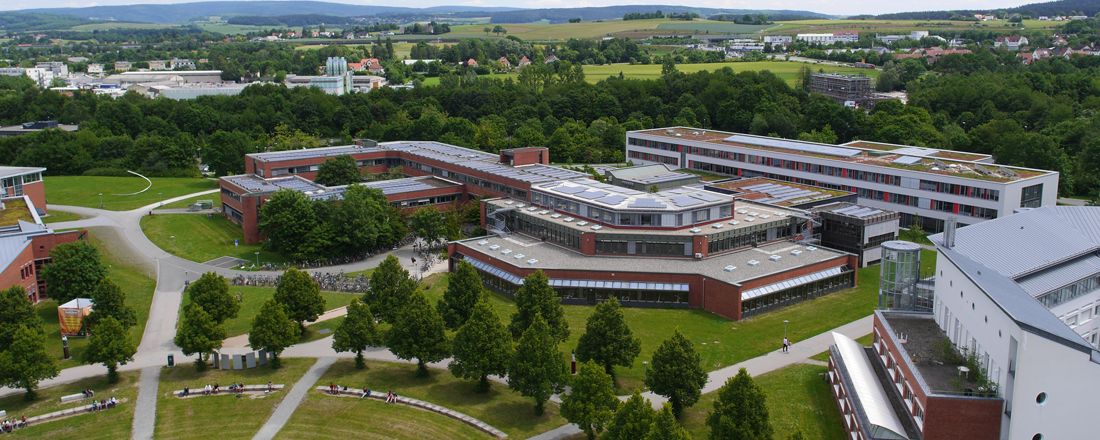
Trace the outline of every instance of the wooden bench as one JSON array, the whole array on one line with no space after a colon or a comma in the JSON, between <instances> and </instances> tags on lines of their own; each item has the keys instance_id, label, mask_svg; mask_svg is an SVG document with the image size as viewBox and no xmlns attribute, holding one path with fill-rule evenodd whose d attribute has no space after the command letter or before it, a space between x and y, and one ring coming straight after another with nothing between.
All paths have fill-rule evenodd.
<instances>
[{"instance_id":1,"label":"wooden bench","mask_svg":"<svg viewBox=\"0 0 1100 440\"><path fill-rule=\"evenodd\" d=\"M189 393L188 396L182 396L183 391L182 389L173 391L173 395L177 397L186 397L211 395L226 395L235 394L239 392L246 392L250 393L261 392L266 392L269 390L268 385L265 384L261 385L245 385L241 387L240 391L236 390L231 391L226 387L221 387L217 393L204 394L204 388L197 388L189 389ZM279 391L285 388L285 384L272 384L270 388L271 391Z\"/></svg>"},{"instance_id":2,"label":"wooden bench","mask_svg":"<svg viewBox=\"0 0 1100 440\"><path fill-rule=\"evenodd\" d=\"M88 398L89 397L82 393L75 393L77 394L66 395L61 397L60 400L61 403L66 403L73 402L81 400Z\"/></svg>"}]
</instances>

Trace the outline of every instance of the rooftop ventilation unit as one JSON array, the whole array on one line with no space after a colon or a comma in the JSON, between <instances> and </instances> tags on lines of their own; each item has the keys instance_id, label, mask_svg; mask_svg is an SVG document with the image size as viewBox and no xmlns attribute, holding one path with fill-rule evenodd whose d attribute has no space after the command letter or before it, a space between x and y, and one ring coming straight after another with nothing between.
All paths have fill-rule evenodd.
<instances>
[{"instance_id":1,"label":"rooftop ventilation unit","mask_svg":"<svg viewBox=\"0 0 1100 440\"><path fill-rule=\"evenodd\" d=\"M749 216L758 216L761 215L757 212L749 212Z\"/></svg>"},{"instance_id":2,"label":"rooftop ventilation unit","mask_svg":"<svg viewBox=\"0 0 1100 440\"><path fill-rule=\"evenodd\" d=\"M694 233L698 233L702 231L701 230L700 228L694 228L690 229L690 232Z\"/></svg>"},{"instance_id":3,"label":"rooftop ventilation unit","mask_svg":"<svg viewBox=\"0 0 1100 440\"><path fill-rule=\"evenodd\" d=\"M537 211L538 209L537 207L533 206L527 208L527 211L532 212Z\"/></svg>"},{"instance_id":4,"label":"rooftop ventilation unit","mask_svg":"<svg viewBox=\"0 0 1100 440\"><path fill-rule=\"evenodd\" d=\"M573 222L575 219L572 217L567 217L563 219L563 221L568 222Z\"/></svg>"},{"instance_id":5,"label":"rooftop ventilation unit","mask_svg":"<svg viewBox=\"0 0 1100 440\"><path fill-rule=\"evenodd\" d=\"M740 221L734 220L727 222L731 225L738 225Z\"/></svg>"},{"instance_id":6,"label":"rooftop ventilation unit","mask_svg":"<svg viewBox=\"0 0 1100 440\"><path fill-rule=\"evenodd\" d=\"M794 249L796 250L791 250L790 253L791 255L798 256L802 254L802 251L798 249Z\"/></svg>"},{"instance_id":7,"label":"rooftop ventilation unit","mask_svg":"<svg viewBox=\"0 0 1100 440\"><path fill-rule=\"evenodd\" d=\"M551 211L545 210L541 210L543 211L539 211L538 214L543 215L545 215L549 213Z\"/></svg>"},{"instance_id":8,"label":"rooftop ventilation unit","mask_svg":"<svg viewBox=\"0 0 1100 440\"><path fill-rule=\"evenodd\" d=\"M507 255L513 252L512 251L511 249L505 249L501 251L502 254Z\"/></svg>"},{"instance_id":9,"label":"rooftop ventilation unit","mask_svg":"<svg viewBox=\"0 0 1100 440\"><path fill-rule=\"evenodd\" d=\"M748 222L752 222L755 221L755 217L749 216L750 217L746 217L744 220Z\"/></svg>"},{"instance_id":10,"label":"rooftop ventilation unit","mask_svg":"<svg viewBox=\"0 0 1100 440\"><path fill-rule=\"evenodd\" d=\"M483 246L489 243L488 242L487 240L481 240L477 242L478 245Z\"/></svg>"},{"instance_id":11,"label":"rooftop ventilation unit","mask_svg":"<svg viewBox=\"0 0 1100 440\"><path fill-rule=\"evenodd\" d=\"M771 255L768 259L772 261L775 262L780 261L782 257L779 255Z\"/></svg>"},{"instance_id":12,"label":"rooftop ventilation unit","mask_svg":"<svg viewBox=\"0 0 1100 440\"><path fill-rule=\"evenodd\" d=\"M808 246L804 249L807 251L811 251L809 252L816 251L818 248L814 246L813 246Z\"/></svg>"},{"instance_id":13,"label":"rooftop ventilation unit","mask_svg":"<svg viewBox=\"0 0 1100 440\"><path fill-rule=\"evenodd\" d=\"M721 229L723 226L723 224L719 223L715 223L717 224L713 224L712 227L714 229Z\"/></svg>"},{"instance_id":14,"label":"rooftop ventilation unit","mask_svg":"<svg viewBox=\"0 0 1100 440\"><path fill-rule=\"evenodd\" d=\"M563 217L561 216L563 215L556 213L550 216L555 219Z\"/></svg>"},{"instance_id":15,"label":"rooftop ventilation unit","mask_svg":"<svg viewBox=\"0 0 1100 440\"><path fill-rule=\"evenodd\" d=\"M518 253L513 255L513 257L517 259L522 259L526 256L523 254Z\"/></svg>"},{"instance_id":16,"label":"rooftop ventilation unit","mask_svg":"<svg viewBox=\"0 0 1100 440\"><path fill-rule=\"evenodd\" d=\"M515 202L510 200L505 202L504 203L504 204L509 205L513 205L514 203Z\"/></svg>"},{"instance_id":17,"label":"rooftop ventilation unit","mask_svg":"<svg viewBox=\"0 0 1100 440\"><path fill-rule=\"evenodd\" d=\"M540 260L534 259L530 259L526 262L530 265L535 265Z\"/></svg>"},{"instance_id":18,"label":"rooftop ventilation unit","mask_svg":"<svg viewBox=\"0 0 1100 440\"><path fill-rule=\"evenodd\" d=\"M598 230L602 229L602 226L600 225L594 225L590 227L592 228L590 229L594 230Z\"/></svg>"},{"instance_id":19,"label":"rooftop ventilation unit","mask_svg":"<svg viewBox=\"0 0 1100 440\"><path fill-rule=\"evenodd\" d=\"M771 218L770 217L770 215L764 214L765 215L761 215L760 218L765 219Z\"/></svg>"},{"instance_id":20,"label":"rooftop ventilation unit","mask_svg":"<svg viewBox=\"0 0 1100 440\"><path fill-rule=\"evenodd\" d=\"M495 250L493 251L500 249L500 246L494 244L489 247L490 250Z\"/></svg>"},{"instance_id":21,"label":"rooftop ventilation unit","mask_svg":"<svg viewBox=\"0 0 1100 440\"><path fill-rule=\"evenodd\" d=\"M759 265L760 262L757 260L750 260L746 263L750 266L755 266Z\"/></svg>"},{"instance_id":22,"label":"rooftop ventilation unit","mask_svg":"<svg viewBox=\"0 0 1100 440\"><path fill-rule=\"evenodd\" d=\"M740 209L736 211L736 212L740 214L746 214L749 212L745 209Z\"/></svg>"},{"instance_id":23,"label":"rooftop ventilation unit","mask_svg":"<svg viewBox=\"0 0 1100 440\"><path fill-rule=\"evenodd\" d=\"M723 270L727 272L733 272L737 267L733 265L726 265Z\"/></svg>"},{"instance_id":24,"label":"rooftop ventilation unit","mask_svg":"<svg viewBox=\"0 0 1100 440\"><path fill-rule=\"evenodd\" d=\"M576 224L579 226L585 226L589 223L586 221L581 221Z\"/></svg>"},{"instance_id":25,"label":"rooftop ventilation unit","mask_svg":"<svg viewBox=\"0 0 1100 440\"><path fill-rule=\"evenodd\" d=\"M524 208L526 205L527 204L519 203L515 205L517 209L518 208Z\"/></svg>"}]
</instances>

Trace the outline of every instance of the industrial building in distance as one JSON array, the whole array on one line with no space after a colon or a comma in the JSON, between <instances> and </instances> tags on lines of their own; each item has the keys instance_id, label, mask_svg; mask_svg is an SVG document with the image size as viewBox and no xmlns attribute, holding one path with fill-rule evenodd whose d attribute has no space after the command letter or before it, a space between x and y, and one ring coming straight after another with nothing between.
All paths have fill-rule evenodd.
<instances>
[{"instance_id":1,"label":"industrial building in distance","mask_svg":"<svg viewBox=\"0 0 1100 440\"><path fill-rule=\"evenodd\" d=\"M626 159L640 165L659 164L729 176L748 177L760 176L856 193L859 205L901 213L900 223L904 227L918 225L927 231L940 232L947 217L958 217L960 226L1006 216L1021 208L1055 206L1059 176L1057 172L994 164L990 155L863 141L835 145L682 127L627 131Z\"/></svg>"}]
</instances>

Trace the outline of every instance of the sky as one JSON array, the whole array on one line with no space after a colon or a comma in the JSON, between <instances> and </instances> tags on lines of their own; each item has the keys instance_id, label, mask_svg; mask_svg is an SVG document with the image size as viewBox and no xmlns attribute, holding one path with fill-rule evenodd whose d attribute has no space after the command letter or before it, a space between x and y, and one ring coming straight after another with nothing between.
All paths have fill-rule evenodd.
<instances>
[{"instance_id":1,"label":"sky","mask_svg":"<svg viewBox=\"0 0 1100 440\"><path fill-rule=\"evenodd\" d=\"M806 10L834 15L875 14L921 10L945 10L1007 8L1046 0L925 0L917 2L890 0L699 0L695 1L625 0L527 0L519 3L514 0L423 0L371 1L339 0L340 3L414 7L423 7L445 5L502 6L533 8L581 7L606 6L620 4L683 4L701 7L749 9L781 9ZM159 3L183 3L195 0L0 0L0 10L14 10L32 8L71 7Z\"/></svg>"}]
</instances>

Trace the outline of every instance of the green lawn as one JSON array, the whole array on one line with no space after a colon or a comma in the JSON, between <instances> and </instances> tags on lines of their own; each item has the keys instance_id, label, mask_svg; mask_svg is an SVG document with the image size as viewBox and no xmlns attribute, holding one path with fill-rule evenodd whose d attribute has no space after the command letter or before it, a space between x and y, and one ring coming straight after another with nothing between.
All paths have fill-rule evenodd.
<instances>
[{"instance_id":1,"label":"green lawn","mask_svg":"<svg viewBox=\"0 0 1100 440\"><path fill-rule=\"evenodd\" d=\"M361 389L365 386L381 394L391 390L400 395L426 401L459 411L483 421L507 433L513 438L525 438L560 426L566 422L558 414L558 406L549 402L542 416L535 417L533 401L509 390L506 385L493 382L490 392L483 394L474 392L476 383L458 380L446 370L432 369L429 378L416 377L416 366L411 364L369 362L366 370L355 370L353 359L345 359L337 362L317 383L324 385L334 383L351 388ZM326 419L331 423L342 419L330 417Z\"/></svg>"},{"instance_id":2,"label":"green lawn","mask_svg":"<svg viewBox=\"0 0 1100 440\"><path fill-rule=\"evenodd\" d=\"M140 344L146 321L147 321L155 287L155 280L136 267L129 265L108 252L102 241L93 232L88 235L87 240L99 250L103 260L109 267L109 278L119 286L126 295L126 304L135 310L139 323L128 331L135 346ZM46 350L60 360L63 352L58 323L57 302L53 300L45 300L36 305L37 310L45 323L47 329ZM62 369L80 365L79 359L88 341L84 338L69 338L72 359L60 361Z\"/></svg>"},{"instance_id":3,"label":"green lawn","mask_svg":"<svg viewBox=\"0 0 1100 440\"><path fill-rule=\"evenodd\" d=\"M335 397L312 391L280 432L279 437L285 439L410 439L487 439L489 435L467 424L440 414L403 405L393 405L370 399L359 399L352 397Z\"/></svg>"},{"instance_id":4,"label":"green lawn","mask_svg":"<svg viewBox=\"0 0 1100 440\"><path fill-rule=\"evenodd\" d=\"M226 321L224 326L229 337L248 333L253 319L265 302L271 299L275 292L275 287L237 286L230 286L230 294L234 296L240 294L242 298L241 306L237 317ZM325 310L331 310L348 305L352 300L360 298L362 294L321 291L321 293L325 300ZM181 305L185 306L190 303L190 296L185 294ZM330 328L331 323L317 328ZM183 307L180 308L182 314Z\"/></svg>"},{"instance_id":5,"label":"green lawn","mask_svg":"<svg viewBox=\"0 0 1100 440\"><path fill-rule=\"evenodd\" d=\"M723 21L673 21L670 22L658 24L657 29L662 30L667 30L697 32L721 34L744 34L755 33L770 27L772 25L760 25L738 24L733 22Z\"/></svg>"},{"instance_id":6,"label":"green lawn","mask_svg":"<svg viewBox=\"0 0 1100 440\"><path fill-rule=\"evenodd\" d=\"M173 368L163 370L160 380L155 437L161 439L251 438L268 418L276 406L286 395L294 384L316 360L313 359L282 359L283 367L275 371L267 366L243 370L209 370L199 374L190 362L184 362ZM229 394L181 399L171 393L184 388L200 389L207 384L218 384L223 388L234 382L249 384L265 384L269 382L286 385L285 390L269 394L247 395L240 398Z\"/></svg>"},{"instance_id":7,"label":"green lawn","mask_svg":"<svg viewBox=\"0 0 1100 440\"><path fill-rule=\"evenodd\" d=\"M870 346L873 342L873 334L868 334L863 336L856 339L856 342L863 346ZM827 362L829 358L829 351L827 350L810 357L810 359L825 362Z\"/></svg>"},{"instance_id":8,"label":"green lawn","mask_svg":"<svg viewBox=\"0 0 1100 440\"><path fill-rule=\"evenodd\" d=\"M24 401L22 393L0 398L0 409L6 410L8 419L17 419L25 415L30 417L88 404L91 401L85 401L61 404L59 400L61 396L78 393L85 389L94 389L96 398L107 398L114 397L125 402L110 410L83 414L59 420L32 425L28 428L15 431L13 438L92 439L112 439L129 438L136 400L138 372L121 373L119 382L115 384L108 384L104 376L87 379L72 383L38 390L38 398L31 402Z\"/></svg>"},{"instance_id":9,"label":"green lawn","mask_svg":"<svg viewBox=\"0 0 1100 440\"><path fill-rule=\"evenodd\" d=\"M1030 20L1025 20L1022 28L1010 26L1007 20L997 20L981 22L941 20L881 20L877 19L859 20L844 19L840 20L821 19L779 22L763 32L770 35L777 34L822 33L842 30L857 31L861 33L906 34L912 31L923 30L934 31L958 31L971 30L994 31L1005 33L1017 32L1021 30L1050 30L1062 22Z\"/></svg>"},{"instance_id":10,"label":"green lawn","mask_svg":"<svg viewBox=\"0 0 1100 440\"><path fill-rule=\"evenodd\" d=\"M134 193L147 187L148 183L143 179L136 177L68 176L46 176L45 183L48 203L54 204L80 206L120 211L134 209L174 197L216 188L217 184L215 180L192 178L150 178L152 185L149 189L139 194L131 195L116 195Z\"/></svg>"},{"instance_id":11,"label":"green lawn","mask_svg":"<svg viewBox=\"0 0 1100 440\"><path fill-rule=\"evenodd\" d=\"M259 258L261 262L281 262L286 260L276 253L265 250L260 244L245 244L241 227L231 222L221 215L189 214L162 214L143 217L141 221L142 230L150 240L163 250L179 257L198 262L203 262L224 256L240 258L250 262L256 262L255 252L260 252Z\"/></svg>"},{"instance_id":12,"label":"green lawn","mask_svg":"<svg viewBox=\"0 0 1100 440\"><path fill-rule=\"evenodd\" d=\"M83 219L84 217L78 214L54 210L51 210L47 216L43 218L43 221L48 224L51 223L56 223L72 221Z\"/></svg>"},{"instance_id":13,"label":"green lawn","mask_svg":"<svg viewBox=\"0 0 1100 440\"><path fill-rule=\"evenodd\" d=\"M213 194L202 195L193 197L183 200L163 205L160 209L181 209L188 208L191 204L201 200L208 200L213 202L213 209L221 211L221 201L219 193L211 193Z\"/></svg>"},{"instance_id":14,"label":"green lawn","mask_svg":"<svg viewBox=\"0 0 1100 440\"><path fill-rule=\"evenodd\" d=\"M797 364L754 378L756 382L765 392L767 397L766 404L769 411L769 417L776 439L785 439L796 431L801 431L805 440L844 440L845 436L841 418L827 383L822 379L821 374L826 371L826 367L802 364ZM682 422L696 440L706 438L710 430L706 424L706 418L713 409L713 401L717 396L717 392L705 394L693 407L686 408Z\"/></svg>"}]
</instances>

